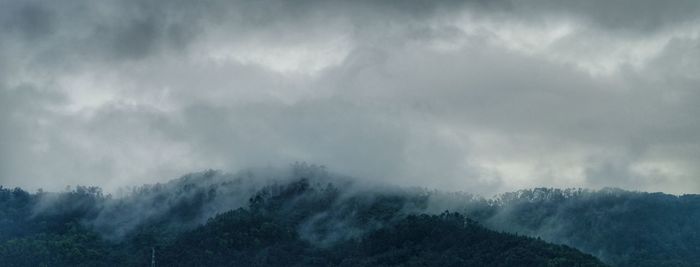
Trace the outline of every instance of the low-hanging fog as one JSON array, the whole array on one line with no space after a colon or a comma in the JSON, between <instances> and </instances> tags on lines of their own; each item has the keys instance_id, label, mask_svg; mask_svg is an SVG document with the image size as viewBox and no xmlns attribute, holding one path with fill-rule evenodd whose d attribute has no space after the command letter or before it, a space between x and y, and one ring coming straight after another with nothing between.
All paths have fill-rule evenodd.
<instances>
[{"instance_id":1,"label":"low-hanging fog","mask_svg":"<svg viewBox=\"0 0 700 267\"><path fill-rule=\"evenodd\" d=\"M59 191L67 185L98 185L109 191L128 185L162 182L196 170L215 169L232 172L251 167L285 166L296 161L323 164L338 173L384 183L472 192L485 195L531 187L618 187L626 189L680 193L700 193L700 25L700 2L694 0L665 2L647 0L597 1L340 1L88 1L84 0L46 1L5 0L0 2L0 185Z\"/></svg>"}]
</instances>

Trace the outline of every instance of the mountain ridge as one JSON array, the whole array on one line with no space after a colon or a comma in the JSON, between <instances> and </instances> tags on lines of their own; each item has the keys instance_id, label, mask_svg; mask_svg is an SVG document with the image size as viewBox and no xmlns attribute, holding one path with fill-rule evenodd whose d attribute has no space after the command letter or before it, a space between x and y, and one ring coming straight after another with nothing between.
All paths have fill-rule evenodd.
<instances>
[{"instance_id":1,"label":"mountain ridge","mask_svg":"<svg viewBox=\"0 0 700 267\"><path fill-rule=\"evenodd\" d=\"M700 215L695 208L700 207L700 195L675 196L666 194L633 192L615 189L600 190L535 188L508 193L489 199L464 193L455 193L415 188L375 187L354 183L350 178L331 174L319 166L299 164L287 172L266 172L267 177L251 172L233 175L212 171L190 174L163 184L141 186L120 197L104 195L98 187L76 187L73 191L59 193L39 192L31 194L20 189L0 188L3 221L0 225L0 242L22 242L27 236L38 235L45 239L59 238L52 234L80 233L81 240L99 243L106 247L124 243L158 246L176 241L182 234L204 226L218 215L243 208L270 215L294 226L300 240L321 248L341 242L352 242L413 215L439 216L446 211L459 214L495 231L516 234L576 248L600 258L614 266L648 266L659 265L692 266L697 263L695 240L697 225L693 219ZM631 217L641 209L650 211L640 216ZM649 250L660 242L667 246ZM669 219L675 220L675 226L669 229ZM148 251L144 249L142 257L147 258Z\"/></svg>"}]
</instances>

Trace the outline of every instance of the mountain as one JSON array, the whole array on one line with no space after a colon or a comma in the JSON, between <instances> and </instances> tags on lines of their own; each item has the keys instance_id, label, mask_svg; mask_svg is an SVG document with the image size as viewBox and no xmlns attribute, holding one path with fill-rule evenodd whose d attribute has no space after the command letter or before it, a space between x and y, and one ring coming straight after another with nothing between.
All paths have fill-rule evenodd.
<instances>
[{"instance_id":1,"label":"mountain","mask_svg":"<svg viewBox=\"0 0 700 267\"><path fill-rule=\"evenodd\" d=\"M616 189L606 189L595 191L576 189L567 190L540 188L504 194L491 202L487 211L465 213L492 229L520 233L526 235L539 237L550 242L568 245L594 255L608 263L617 266L700 266L700 195L686 195L678 196L659 193L633 192ZM475 211L471 206L465 209L453 208L462 211L470 210Z\"/></svg>"},{"instance_id":2,"label":"mountain","mask_svg":"<svg viewBox=\"0 0 700 267\"><path fill-rule=\"evenodd\" d=\"M155 249L157 262L163 266L439 266L605 266L594 257L566 246L549 244L541 240L491 231L457 213L445 212L439 215L415 214L403 214L403 210L412 200L394 195L369 194L345 195L332 184L312 184L308 179L302 178L289 183L266 186L250 198L248 207L235 209L215 216L200 226L185 230L171 227L170 217L191 217L189 209L201 209L202 198L192 198L189 204L178 203L179 213L162 213L163 218L146 223L118 241L111 241L100 236L88 221L100 217L98 208L111 200L94 189L80 188L62 195L53 201L62 202L39 214L27 209L27 205L41 206L42 194L32 195L17 189L2 189L6 226L5 233L0 250L0 266L111 266L118 265L141 266L151 261L151 248Z\"/></svg>"},{"instance_id":3,"label":"mountain","mask_svg":"<svg viewBox=\"0 0 700 267\"><path fill-rule=\"evenodd\" d=\"M541 240L491 231L456 213L444 213L440 215L409 215L367 233L359 238L343 240L324 246L316 246L306 240L290 225L280 219L243 209L239 209L217 216L205 225L183 235L158 255L165 266L606 266L592 256L566 246L549 244Z\"/></svg>"},{"instance_id":4,"label":"mountain","mask_svg":"<svg viewBox=\"0 0 700 267\"><path fill-rule=\"evenodd\" d=\"M117 196L106 195L97 187L80 187L61 193L38 192L29 193L20 189L0 188L0 266L144 266L154 256L159 266L251 266L387 266L410 265L433 266L603 266L698 266L698 208L700 204L695 195L679 196L608 189L599 191L546 189L523 190L488 199L468 194L412 188L370 185L330 173L321 167L299 164L290 171L258 170L231 175L210 171L187 175L163 184L146 185L129 189Z\"/></svg>"}]
</instances>

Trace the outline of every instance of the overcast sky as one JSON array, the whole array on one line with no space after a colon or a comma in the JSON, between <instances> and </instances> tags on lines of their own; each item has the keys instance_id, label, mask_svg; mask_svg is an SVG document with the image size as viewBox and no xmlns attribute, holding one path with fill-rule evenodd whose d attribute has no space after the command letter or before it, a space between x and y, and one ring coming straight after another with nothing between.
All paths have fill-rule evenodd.
<instances>
[{"instance_id":1,"label":"overcast sky","mask_svg":"<svg viewBox=\"0 0 700 267\"><path fill-rule=\"evenodd\" d=\"M530 187L620 187L626 189L700 194L700 1L615 0L575 1L558 0L390 1L280 1L270 0L230 1L46 1L0 0L0 185L55 190L74 184L100 185L109 190L122 186L164 181L186 173L210 168L233 172L248 167L285 166L298 160L325 165L334 172L397 184L489 194Z\"/></svg>"}]
</instances>

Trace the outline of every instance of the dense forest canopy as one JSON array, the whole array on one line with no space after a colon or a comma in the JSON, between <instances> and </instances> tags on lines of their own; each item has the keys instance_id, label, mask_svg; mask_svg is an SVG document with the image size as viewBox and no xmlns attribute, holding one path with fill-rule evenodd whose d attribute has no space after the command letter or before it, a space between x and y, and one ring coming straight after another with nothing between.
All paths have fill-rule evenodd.
<instances>
[{"instance_id":1,"label":"dense forest canopy","mask_svg":"<svg viewBox=\"0 0 700 267\"><path fill-rule=\"evenodd\" d=\"M211 171L191 174L164 184L146 185L129 189L117 196L103 193L98 187L77 187L61 193L42 192L30 193L18 188L0 188L0 266L85 266L142 265L150 263L153 248L158 262L166 266L219 266L223 265L308 266L446 265L453 266L601 266L601 261L614 266L697 266L700 262L700 196L692 195L679 196L608 189L596 191L577 189L532 189L503 194L489 199L468 194L386 186L369 186L353 182L350 178L329 173L321 167L298 164L290 172L250 171L232 175Z\"/></svg>"}]
</instances>

